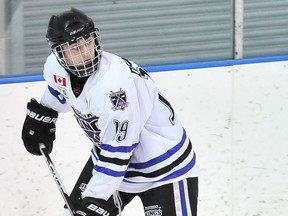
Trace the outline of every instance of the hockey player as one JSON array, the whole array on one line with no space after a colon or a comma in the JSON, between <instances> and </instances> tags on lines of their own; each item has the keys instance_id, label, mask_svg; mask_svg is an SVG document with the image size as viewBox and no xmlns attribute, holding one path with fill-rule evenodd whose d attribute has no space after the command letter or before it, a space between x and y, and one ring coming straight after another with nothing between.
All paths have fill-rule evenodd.
<instances>
[{"instance_id":1,"label":"hockey player","mask_svg":"<svg viewBox=\"0 0 288 216\"><path fill-rule=\"evenodd\" d=\"M143 204L145 215L182 216L197 216L198 180L198 171L196 156L188 136L169 102L150 77L143 69L128 59L122 58L114 54L103 51L100 40L98 30L94 25L92 19L79 10L73 8L60 14L52 16L49 22L46 37L52 52L48 57L44 66L44 77L48 85L39 104L33 97L27 104L27 112L22 131L22 139L28 152L40 156L39 143L44 143L47 152L51 153L55 136L55 124L59 113L63 112L72 111L78 123L93 144L92 153L81 173L70 196L71 202L77 211L76 215L96 216L103 215L116 216L135 196L139 196Z\"/></svg>"}]
</instances>

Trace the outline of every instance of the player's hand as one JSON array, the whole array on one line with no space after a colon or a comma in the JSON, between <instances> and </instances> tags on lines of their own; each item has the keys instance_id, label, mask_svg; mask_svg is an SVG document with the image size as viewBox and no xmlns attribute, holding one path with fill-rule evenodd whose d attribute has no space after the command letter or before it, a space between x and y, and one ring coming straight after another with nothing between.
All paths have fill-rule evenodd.
<instances>
[{"instance_id":1,"label":"player's hand","mask_svg":"<svg viewBox=\"0 0 288 216\"><path fill-rule=\"evenodd\" d=\"M82 200L81 205L81 209L76 210L76 212L75 216L109 216L110 214L111 209L110 209L104 200L102 200L90 197L86 197Z\"/></svg>"},{"instance_id":2,"label":"player's hand","mask_svg":"<svg viewBox=\"0 0 288 216\"><path fill-rule=\"evenodd\" d=\"M58 116L58 112L42 105L37 102L33 97L27 104L27 112L25 120L23 125L22 132L22 139L26 150L32 154L37 155L41 155L39 148L39 143L43 143L45 145L47 153L51 153L53 146L53 142L55 139L55 131L56 127L55 124L57 120Z\"/></svg>"}]
</instances>

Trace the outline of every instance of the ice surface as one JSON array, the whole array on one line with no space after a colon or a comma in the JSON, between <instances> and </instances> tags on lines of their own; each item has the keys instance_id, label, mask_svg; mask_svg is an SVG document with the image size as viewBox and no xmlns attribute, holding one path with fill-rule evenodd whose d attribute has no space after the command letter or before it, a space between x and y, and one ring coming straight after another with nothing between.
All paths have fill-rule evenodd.
<instances>
[{"instance_id":1,"label":"ice surface","mask_svg":"<svg viewBox=\"0 0 288 216\"><path fill-rule=\"evenodd\" d=\"M199 186L200 190L198 212L198 216L288 216L288 73L287 62L267 63L171 72L152 73L151 75L163 90L174 106L190 137L197 152L201 171ZM0 192L0 216L62 216L63 200L43 158L34 156L27 153L21 141L21 129L25 116L26 103L32 96L39 100L45 87L45 82L0 85L0 95L1 99L0 114L1 129L0 136ZM60 116L57 125L57 137L51 157L69 193L90 153L90 142L77 125L71 114L67 113ZM123 216L140 216L144 215L139 198L135 199L124 211Z\"/></svg>"}]
</instances>

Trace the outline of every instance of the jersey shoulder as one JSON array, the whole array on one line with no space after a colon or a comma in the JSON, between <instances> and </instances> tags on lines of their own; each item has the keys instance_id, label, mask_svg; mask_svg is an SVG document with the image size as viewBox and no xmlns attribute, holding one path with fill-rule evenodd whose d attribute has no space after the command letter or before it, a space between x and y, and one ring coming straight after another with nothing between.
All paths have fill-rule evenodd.
<instances>
[{"instance_id":1,"label":"jersey shoulder","mask_svg":"<svg viewBox=\"0 0 288 216\"><path fill-rule=\"evenodd\" d=\"M55 55L52 53L50 53L46 60L44 64L44 77L48 75L55 74L60 76L66 74L66 72L62 66L61 66L57 60Z\"/></svg>"},{"instance_id":2,"label":"jersey shoulder","mask_svg":"<svg viewBox=\"0 0 288 216\"><path fill-rule=\"evenodd\" d=\"M44 69L43 74L44 78L48 84L50 86L54 88L55 87L54 84L57 83L55 84L65 85L65 82L68 78L69 80L68 75L64 68L59 64L57 60L55 55L52 53L50 53L46 60L46 61L44 64Z\"/></svg>"},{"instance_id":3,"label":"jersey shoulder","mask_svg":"<svg viewBox=\"0 0 288 216\"><path fill-rule=\"evenodd\" d=\"M123 82L128 82L132 75L129 67L123 58L115 54L110 53L106 52L103 52L102 60L101 63L100 74L102 73L105 78L104 80L108 81L111 85L115 85L119 84Z\"/></svg>"}]
</instances>

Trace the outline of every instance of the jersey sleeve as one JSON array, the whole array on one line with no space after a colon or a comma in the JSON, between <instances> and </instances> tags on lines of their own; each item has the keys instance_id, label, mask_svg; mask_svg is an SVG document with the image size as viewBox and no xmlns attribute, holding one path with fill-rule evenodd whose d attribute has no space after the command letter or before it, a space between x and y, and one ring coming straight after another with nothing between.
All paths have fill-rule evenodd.
<instances>
[{"instance_id":1,"label":"jersey sleeve","mask_svg":"<svg viewBox=\"0 0 288 216\"><path fill-rule=\"evenodd\" d=\"M55 85L54 78L55 76L60 77L63 79L67 79L64 77L67 76L67 72L60 66L56 59L56 58L52 52L48 57L44 65L44 78L48 85L43 94L40 103L45 106L53 109L59 112L68 112L71 108L67 105L65 97L58 91L59 87Z\"/></svg>"},{"instance_id":2,"label":"jersey sleeve","mask_svg":"<svg viewBox=\"0 0 288 216\"><path fill-rule=\"evenodd\" d=\"M139 110L139 102L137 95L136 88L132 78L128 67L126 67L124 62L121 67L118 66L113 76L106 76L99 88L92 93L94 95L98 95L91 99L91 105L93 112L99 116L98 125L101 131L100 134L100 141L99 150L93 152L92 156L95 162L94 170L94 174L89 183L83 195L107 200L120 185L126 173L129 162L134 150L138 147L140 130L141 128ZM115 81L111 85L111 80ZM118 69L122 69L121 73Z\"/></svg>"},{"instance_id":3,"label":"jersey sleeve","mask_svg":"<svg viewBox=\"0 0 288 216\"><path fill-rule=\"evenodd\" d=\"M40 103L45 106L53 109L61 113L68 112L70 109L71 108L67 105L66 100L59 92L49 85L48 85L44 92L44 93L42 96Z\"/></svg>"}]
</instances>

